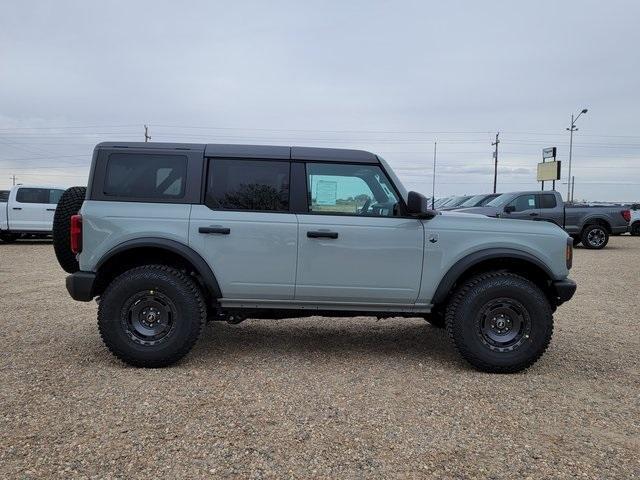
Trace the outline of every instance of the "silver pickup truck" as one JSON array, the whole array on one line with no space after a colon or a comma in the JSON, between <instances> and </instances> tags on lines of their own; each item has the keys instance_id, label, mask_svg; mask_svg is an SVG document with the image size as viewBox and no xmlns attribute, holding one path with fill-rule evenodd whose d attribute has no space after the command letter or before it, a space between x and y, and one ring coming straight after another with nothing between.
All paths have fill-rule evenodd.
<instances>
[{"instance_id":1,"label":"silver pickup truck","mask_svg":"<svg viewBox=\"0 0 640 480\"><path fill-rule=\"evenodd\" d=\"M581 242L587 249L602 249L607 245L610 235L628 232L630 217L630 210L620 207L598 206L584 206L565 204L560 193L556 191L521 191L502 194L482 207L458 209L459 212L483 214L492 217L531 220L550 222L561 227L570 234L574 241L574 246Z\"/></svg>"},{"instance_id":2,"label":"silver pickup truck","mask_svg":"<svg viewBox=\"0 0 640 480\"><path fill-rule=\"evenodd\" d=\"M437 327L445 327L461 355L478 369L491 372L516 372L531 366L547 349L553 330L553 311L574 294L577 285L567 277L572 263L572 238L552 223L523 222L430 210L425 196L407 191L386 162L375 154L356 150L277 146L175 144L118 142L100 144L95 148L88 186L71 188L62 195L54 220L54 245L60 265L68 272L67 289L74 300L87 301L99 297L98 326L104 342L114 355L133 366L167 367L188 353L199 336L205 319L236 323L246 318L272 319L319 315L329 316L422 317Z\"/></svg>"}]
</instances>

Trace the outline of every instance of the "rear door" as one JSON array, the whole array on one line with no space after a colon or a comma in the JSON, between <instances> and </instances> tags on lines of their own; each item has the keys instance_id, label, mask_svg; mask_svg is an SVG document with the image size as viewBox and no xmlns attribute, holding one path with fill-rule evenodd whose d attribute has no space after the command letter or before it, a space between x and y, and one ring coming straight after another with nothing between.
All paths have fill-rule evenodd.
<instances>
[{"instance_id":1,"label":"rear door","mask_svg":"<svg viewBox=\"0 0 640 480\"><path fill-rule=\"evenodd\" d=\"M399 198L391 183L379 165L308 162L306 166L308 213L299 214L298 238L299 252L295 300L329 303L406 304L414 303L419 291L422 267L424 232L422 223L414 218L403 218L400 214Z\"/></svg>"},{"instance_id":2,"label":"rear door","mask_svg":"<svg viewBox=\"0 0 640 480\"><path fill-rule=\"evenodd\" d=\"M518 219L535 220L539 219L540 211L538 204L538 199L537 195L532 193L533 194L523 194L516 197L508 203L505 207L513 207L512 212L503 214L503 218Z\"/></svg>"},{"instance_id":3,"label":"rear door","mask_svg":"<svg viewBox=\"0 0 640 480\"><path fill-rule=\"evenodd\" d=\"M191 247L202 255L210 265L218 281L224 299L290 300L294 297L297 254L297 216L290 212L290 171L289 150L286 148L286 158L213 158L209 159L204 205L193 205L191 213L189 240Z\"/></svg>"},{"instance_id":4,"label":"rear door","mask_svg":"<svg viewBox=\"0 0 640 480\"><path fill-rule=\"evenodd\" d=\"M44 216L46 208L49 206L49 188L20 187L13 191L9 203L8 214L9 226L11 230L22 231L51 231L51 225L46 225Z\"/></svg>"},{"instance_id":5,"label":"rear door","mask_svg":"<svg viewBox=\"0 0 640 480\"><path fill-rule=\"evenodd\" d=\"M564 227L564 209L562 205L558 205L557 199L555 193L543 193L538 195L538 199L540 218L542 220L551 222L561 227Z\"/></svg>"}]
</instances>

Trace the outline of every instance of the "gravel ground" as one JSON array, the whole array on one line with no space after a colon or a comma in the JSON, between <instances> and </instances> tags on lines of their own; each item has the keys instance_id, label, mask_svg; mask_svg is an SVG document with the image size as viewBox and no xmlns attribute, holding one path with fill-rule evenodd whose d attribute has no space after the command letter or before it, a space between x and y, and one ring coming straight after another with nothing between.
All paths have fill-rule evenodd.
<instances>
[{"instance_id":1,"label":"gravel ground","mask_svg":"<svg viewBox=\"0 0 640 480\"><path fill-rule=\"evenodd\" d=\"M493 375L472 371L455 353L444 333L417 319L377 320L369 318L248 321L236 326L211 323L193 352L176 367L162 370L132 369L115 360L101 343L95 322L96 305L72 302L64 288L64 274L57 266L50 243L0 244L0 478L147 478L154 474L169 478L220 477L266 478L283 477L352 478L425 477L473 478L542 477L634 478L640 476L640 396L638 288L640 284L640 238L615 237L604 251L577 249L572 276L580 285L575 298L557 311L555 336L546 355L525 374Z\"/></svg>"}]
</instances>

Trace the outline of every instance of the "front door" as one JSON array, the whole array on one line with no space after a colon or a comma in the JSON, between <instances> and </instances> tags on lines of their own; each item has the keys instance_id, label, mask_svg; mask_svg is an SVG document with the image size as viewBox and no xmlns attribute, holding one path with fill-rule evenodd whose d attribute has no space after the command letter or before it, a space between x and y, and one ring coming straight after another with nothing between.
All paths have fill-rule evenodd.
<instances>
[{"instance_id":1,"label":"front door","mask_svg":"<svg viewBox=\"0 0 640 480\"><path fill-rule=\"evenodd\" d=\"M524 194L515 198L504 207L511 207L511 211L506 211L502 218L515 219L538 220L540 215L540 211L536 194Z\"/></svg>"},{"instance_id":2,"label":"front door","mask_svg":"<svg viewBox=\"0 0 640 480\"><path fill-rule=\"evenodd\" d=\"M295 300L328 303L379 303L410 304L416 301L420 285L423 256L424 229L420 220L401 217L398 196L389 180L378 165L326 163L306 163L309 213L298 215L298 232L299 254Z\"/></svg>"},{"instance_id":3,"label":"front door","mask_svg":"<svg viewBox=\"0 0 640 480\"><path fill-rule=\"evenodd\" d=\"M295 214L289 212L290 160L242 159L217 159L210 159L205 205L192 205L189 230L189 243L210 265L219 283L223 297L227 299L293 300L294 294L297 253L297 219Z\"/></svg>"}]
</instances>

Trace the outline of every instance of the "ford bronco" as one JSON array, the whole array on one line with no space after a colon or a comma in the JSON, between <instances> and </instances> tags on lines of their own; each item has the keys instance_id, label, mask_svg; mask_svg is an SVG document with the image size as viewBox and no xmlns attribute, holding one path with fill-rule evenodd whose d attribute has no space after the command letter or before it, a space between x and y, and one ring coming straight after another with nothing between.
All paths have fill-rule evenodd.
<instances>
[{"instance_id":1,"label":"ford bronco","mask_svg":"<svg viewBox=\"0 0 640 480\"><path fill-rule=\"evenodd\" d=\"M319 315L327 316L422 317L436 327L445 328L459 353L476 368L490 372L515 372L528 368L541 357L551 340L555 308L573 296L577 284L567 278L572 261L572 239L558 225L429 210L427 198L417 192L407 192L385 160L367 151L305 147L108 142L95 146L88 187L71 187L62 195L54 219L54 245L60 265L70 273L65 283L72 298L82 301L98 300L98 328L107 347L116 357L134 366L160 367L172 364L191 351L207 319L239 322L246 318L274 319Z\"/></svg>"}]
</instances>

